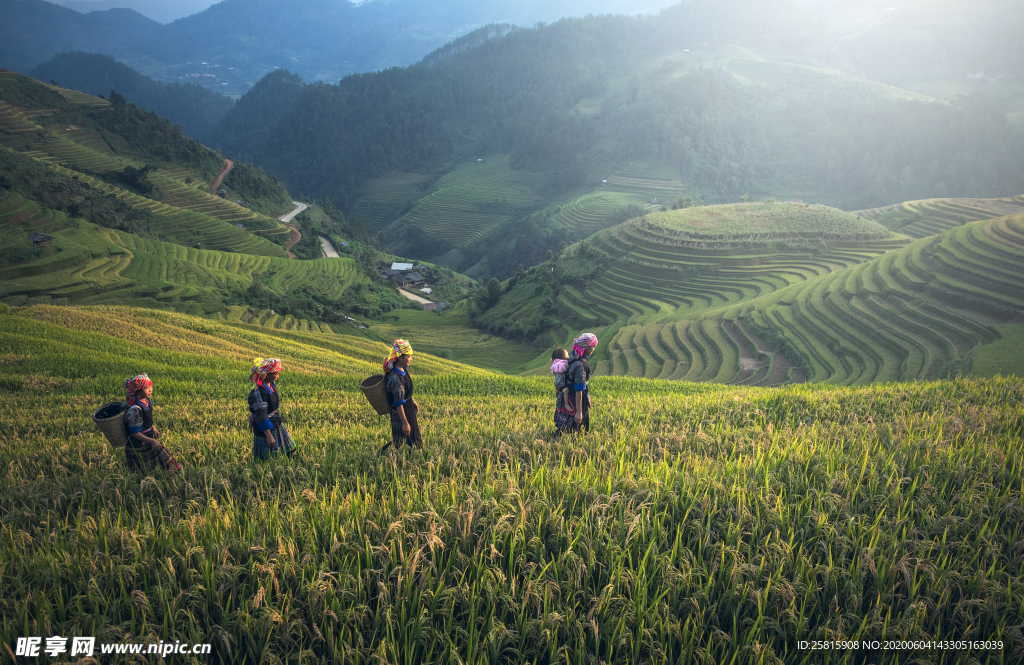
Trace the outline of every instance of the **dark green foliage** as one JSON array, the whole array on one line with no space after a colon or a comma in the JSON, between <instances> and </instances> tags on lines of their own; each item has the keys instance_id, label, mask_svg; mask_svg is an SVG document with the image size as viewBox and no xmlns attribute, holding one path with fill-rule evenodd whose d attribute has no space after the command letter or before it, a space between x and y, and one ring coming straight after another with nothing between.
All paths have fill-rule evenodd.
<instances>
[{"instance_id":1,"label":"dark green foliage","mask_svg":"<svg viewBox=\"0 0 1024 665\"><path fill-rule=\"evenodd\" d=\"M129 103L124 103L88 112L88 118L100 131L116 137L115 145L123 142L125 151L131 154L145 155L152 159L183 166L189 166L211 178L219 172L224 160L209 149L184 135L180 129L169 121Z\"/></svg>"},{"instance_id":2,"label":"dark green foliage","mask_svg":"<svg viewBox=\"0 0 1024 665\"><path fill-rule=\"evenodd\" d=\"M55 171L36 161L9 150L0 150L0 183L47 208L64 212L70 216L84 218L104 226L130 232L145 233L151 230L152 214L135 207L74 177ZM126 185L122 178L129 179L137 184L150 186L146 177L149 171L148 166L141 169L129 167L119 174L105 174L109 178L122 186Z\"/></svg>"},{"instance_id":3,"label":"dark green foliage","mask_svg":"<svg viewBox=\"0 0 1024 665\"><path fill-rule=\"evenodd\" d=\"M223 184L230 192L233 198L241 199L246 206L263 213L275 217L291 209L292 199L280 181L259 168L243 162L235 161L232 170L225 179Z\"/></svg>"},{"instance_id":4,"label":"dark green foliage","mask_svg":"<svg viewBox=\"0 0 1024 665\"><path fill-rule=\"evenodd\" d=\"M349 77L336 86L314 85L284 102L291 109L269 129L247 144L247 153L293 185L318 196L330 196L345 210L354 204L365 180L399 169L430 172L481 153L512 152L515 166L543 173L550 198L597 177L610 165L632 159L656 159L673 165L677 174L710 202L792 194L852 209L928 196L942 183L948 195L1002 194L1024 189L1024 178L1017 156L1024 148L1024 137L1006 121L1006 106L989 95L946 105L840 74L780 61L679 54L680 44L696 44L708 37L682 12L657 19L597 18L569 20L531 30L519 30L417 66ZM247 123L241 105L230 123Z\"/></svg>"},{"instance_id":5,"label":"dark green foliage","mask_svg":"<svg viewBox=\"0 0 1024 665\"><path fill-rule=\"evenodd\" d=\"M64 53L33 70L33 77L54 82L64 87L104 96L113 89L121 103L126 101L166 118L182 127L188 135L207 142L217 140L214 130L233 105L232 99L195 85L158 82L107 56L85 53ZM116 105L115 93L111 92L110 101Z\"/></svg>"},{"instance_id":6,"label":"dark green foliage","mask_svg":"<svg viewBox=\"0 0 1024 665\"><path fill-rule=\"evenodd\" d=\"M157 189L148 177L155 169L150 165L146 165L140 168L128 166L119 171L102 173L96 173L97 176L111 183L147 197L152 197Z\"/></svg>"},{"instance_id":7,"label":"dark green foliage","mask_svg":"<svg viewBox=\"0 0 1024 665\"><path fill-rule=\"evenodd\" d=\"M332 206L323 207L318 205L308 209L295 218L294 223L301 231L302 237L299 243L292 247L292 252L298 257L304 259L315 259L323 256L322 246L320 240L320 236L326 237L334 243L331 236L346 238L351 238L348 225L343 214ZM334 245L339 252L344 252L344 248Z\"/></svg>"}]
</instances>

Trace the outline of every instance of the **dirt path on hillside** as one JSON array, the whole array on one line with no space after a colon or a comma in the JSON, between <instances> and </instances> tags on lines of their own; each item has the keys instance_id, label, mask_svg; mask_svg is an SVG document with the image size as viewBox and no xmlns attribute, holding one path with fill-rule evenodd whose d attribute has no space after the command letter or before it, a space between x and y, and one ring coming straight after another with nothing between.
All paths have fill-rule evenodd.
<instances>
[{"instance_id":1,"label":"dirt path on hillside","mask_svg":"<svg viewBox=\"0 0 1024 665\"><path fill-rule=\"evenodd\" d=\"M210 185L210 193L216 194L222 185L223 181L233 168L234 162L230 159L225 159L225 166L219 174Z\"/></svg>"}]
</instances>

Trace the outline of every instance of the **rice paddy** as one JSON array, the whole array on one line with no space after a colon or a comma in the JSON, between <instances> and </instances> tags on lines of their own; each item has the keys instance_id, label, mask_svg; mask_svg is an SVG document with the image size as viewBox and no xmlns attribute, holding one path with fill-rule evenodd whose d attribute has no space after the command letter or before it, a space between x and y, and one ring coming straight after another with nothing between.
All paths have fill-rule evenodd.
<instances>
[{"instance_id":1,"label":"rice paddy","mask_svg":"<svg viewBox=\"0 0 1024 665\"><path fill-rule=\"evenodd\" d=\"M1024 214L963 225L938 236L926 238L866 262L740 304L669 323L627 326L620 331L608 350L606 369L610 373L746 384L776 384L810 380L854 384L913 379L931 379L971 373L975 351L1000 341L1005 326L1024 317ZM1003 349L1002 371L1019 371L1018 355L1002 344L984 351L980 373L992 374L992 351Z\"/></svg>"},{"instance_id":2,"label":"rice paddy","mask_svg":"<svg viewBox=\"0 0 1024 665\"><path fill-rule=\"evenodd\" d=\"M414 364L426 446L410 454L377 456L387 430L357 390L357 381L377 368L386 345L346 335L258 330L248 325L131 308L37 306L0 312L0 354L5 446L0 447L0 644L28 635L95 635L98 642L210 642L210 657L174 656L175 662L232 663L786 663L1017 663L1024 654L1021 562L1024 539L1024 383L1016 377L851 388L808 386L768 389L616 378L594 380L594 433L550 441L550 379L499 376L419 353ZM123 377L145 370L155 379L156 421L185 470L175 476L131 473L88 420L96 406L118 396ZM245 403L252 356L281 356L283 410L300 457L252 464ZM859 641L860 649L810 650L801 642ZM945 640L966 642L958 649L921 645ZM60 391L59 406L40 395Z\"/></svg>"},{"instance_id":3,"label":"rice paddy","mask_svg":"<svg viewBox=\"0 0 1024 665\"><path fill-rule=\"evenodd\" d=\"M363 303L354 293L370 286L370 282L351 258L298 261L240 253L197 249L103 228L43 208L12 193L0 201L0 222L8 232L0 242L6 253L24 247L28 232L46 232L54 237L48 250L18 261L0 263L0 297L14 304L42 303L73 304L123 303L144 306L179 309L195 313L216 315L258 281L266 289L284 299L315 294L343 309Z\"/></svg>"},{"instance_id":4,"label":"rice paddy","mask_svg":"<svg viewBox=\"0 0 1024 665\"><path fill-rule=\"evenodd\" d=\"M473 161L460 166L441 178L430 192L418 200L395 224L413 226L423 231L432 239L453 248L464 248L481 239L491 230L540 205L540 199L534 190L541 182L536 175L514 170L510 165L508 156L491 156L480 162Z\"/></svg>"},{"instance_id":5,"label":"rice paddy","mask_svg":"<svg viewBox=\"0 0 1024 665\"><path fill-rule=\"evenodd\" d=\"M1024 213L1024 201L1018 196L999 199L960 198L931 199L918 201L911 201L891 206L861 211L855 214L876 221L894 231L916 238L920 238L941 233L969 222L1016 214Z\"/></svg>"}]
</instances>

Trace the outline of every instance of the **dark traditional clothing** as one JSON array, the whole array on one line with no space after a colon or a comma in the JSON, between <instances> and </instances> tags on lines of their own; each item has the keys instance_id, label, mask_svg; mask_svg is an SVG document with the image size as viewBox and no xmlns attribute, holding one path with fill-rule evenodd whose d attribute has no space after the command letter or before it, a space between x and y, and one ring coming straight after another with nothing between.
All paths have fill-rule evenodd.
<instances>
[{"instance_id":1,"label":"dark traditional clothing","mask_svg":"<svg viewBox=\"0 0 1024 665\"><path fill-rule=\"evenodd\" d=\"M590 428L589 412L590 408L589 383L593 371L586 359L574 351L570 358L569 366L565 374L565 384L568 389L568 405L575 409L577 395L582 393L582 404L583 408L582 421L582 428L589 432ZM556 425L560 432L568 433L580 432L581 425L576 422L575 414L566 407L563 400L559 400L563 403L558 405L562 409L556 408ZM560 392L560 396L564 394Z\"/></svg>"},{"instance_id":2,"label":"dark traditional clothing","mask_svg":"<svg viewBox=\"0 0 1024 665\"><path fill-rule=\"evenodd\" d=\"M390 414L392 434L392 444L396 449L404 443L410 446L419 446L423 444L417 420L417 410L412 399L414 390L412 379L408 372L401 368L393 366L387 376L385 388L390 406ZM399 407L404 407L406 418L410 426L410 432L409 436L404 436L402 419L398 411Z\"/></svg>"},{"instance_id":3,"label":"dark traditional clothing","mask_svg":"<svg viewBox=\"0 0 1024 665\"><path fill-rule=\"evenodd\" d=\"M137 440L132 434L141 434L150 438L155 438L156 432L154 428L152 409L152 402L148 400L138 400L129 406L124 416L124 420L128 435L128 442L125 447L126 462L129 468L135 471L149 471L158 467L167 470L176 471L181 469L181 465L173 457L166 447L158 443Z\"/></svg>"},{"instance_id":4,"label":"dark traditional clothing","mask_svg":"<svg viewBox=\"0 0 1024 665\"><path fill-rule=\"evenodd\" d=\"M566 365L565 369L559 367L562 371L554 373L554 385L556 392L556 399L554 417L554 424L559 431L566 431L571 427L570 422L573 417L573 411L568 407L572 406L567 402L567 380L566 375L568 360L562 360Z\"/></svg>"},{"instance_id":5,"label":"dark traditional clothing","mask_svg":"<svg viewBox=\"0 0 1024 665\"><path fill-rule=\"evenodd\" d=\"M253 454L255 459L264 460L277 453L284 452L291 456L295 451L295 447L280 415L280 395L273 381L262 381L253 388L248 397L248 402L250 413L250 425L253 432ZM273 446L267 442L265 433L270 431L274 440Z\"/></svg>"}]
</instances>

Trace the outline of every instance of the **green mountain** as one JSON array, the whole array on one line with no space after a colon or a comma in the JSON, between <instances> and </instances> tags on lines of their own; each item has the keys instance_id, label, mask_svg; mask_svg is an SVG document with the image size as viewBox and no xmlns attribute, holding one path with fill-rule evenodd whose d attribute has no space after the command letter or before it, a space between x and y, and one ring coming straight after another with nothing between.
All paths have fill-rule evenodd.
<instances>
[{"instance_id":1,"label":"green mountain","mask_svg":"<svg viewBox=\"0 0 1024 665\"><path fill-rule=\"evenodd\" d=\"M654 11L671 4L671 0L453 0L425 3L418 0L371 0L354 3L343 0L310 0L284 4L275 0L226 0L164 26L130 10L113 10L83 14L39 0L0 0L0 66L27 72L58 54L79 51L109 55L150 77L167 82L195 82L222 94L241 95L268 72L286 66L309 80L334 82L350 74L410 64L454 39L481 26L497 22L529 25L575 15Z\"/></svg>"},{"instance_id":2,"label":"green mountain","mask_svg":"<svg viewBox=\"0 0 1024 665\"><path fill-rule=\"evenodd\" d=\"M288 95L273 114L276 84L255 88L227 118L224 127L260 125L245 115L248 107L272 122L257 134L241 133L226 146L269 169L296 190L331 199L347 214L381 236L384 247L452 266L477 276L506 276L575 239L555 217L567 208L583 207L594 229L620 221L630 206L670 205L680 198L716 203L751 198L803 199L853 209L933 196L993 196L1024 191L1024 172L1017 157L1024 145L1024 128L1015 119L1013 103L984 93L967 98L943 99L832 68L711 42L681 8L653 18L595 17L498 34L406 68L350 77L335 86L313 85ZM613 205L592 198L623 183L640 183L636 199Z\"/></svg>"},{"instance_id":3,"label":"green mountain","mask_svg":"<svg viewBox=\"0 0 1024 665\"><path fill-rule=\"evenodd\" d=\"M228 171L225 158L181 134L179 128L116 97L111 101L46 84L9 72L0 72L0 222L5 230L0 268L0 298L9 303L103 303L154 306L220 316L234 310L273 312L286 327L298 320L347 322L351 314L378 315L405 302L373 274L374 267L349 257L303 261L286 259L297 232L275 218L293 208L292 198L273 177L240 162ZM321 216L309 231L328 235L340 229L338 222ZM210 191L224 175L219 196Z\"/></svg>"}]
</instances>

